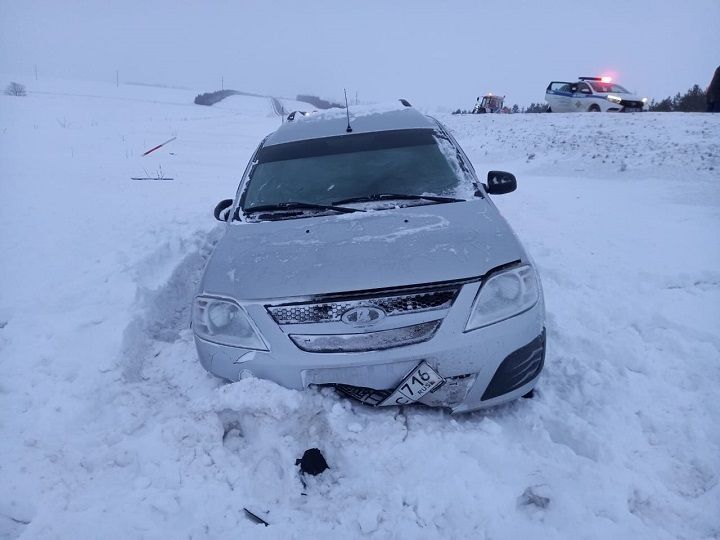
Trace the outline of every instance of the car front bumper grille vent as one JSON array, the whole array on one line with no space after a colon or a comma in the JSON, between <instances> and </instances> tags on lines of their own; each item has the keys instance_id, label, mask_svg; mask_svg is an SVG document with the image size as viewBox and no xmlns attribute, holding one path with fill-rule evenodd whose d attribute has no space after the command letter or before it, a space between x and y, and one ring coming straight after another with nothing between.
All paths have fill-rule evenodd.
<instances>
[{"instance_id":1,"label":"car front bumper grille vent","mask_svg":"<svg viewBox=\"0 0 720 540\"><path fill-rule=\"evenodd\" d=\"M505 358L498 368L481 399L485 400L497 397L512 391L528 383L538 376L543 368L545 357L546 334L544 328L542 333L531 342L513 352Z\"/></svg>"},{"instance_id":2,"label":"car front bumper grille vent","mask_svg":"<svg viewBox=\"0 0 720 540\"><path fill-rule=\"evenodd\" d=\"M442 320L437 320L399 328L363 333L315 335L306 335L290 334L290 338L298 348L306 352L323 353L341 353L375 351L410 345L425 342L432 338L440 326Z\"/></svg>"},{"instance_id":3,"label":"car front bumper grille vent","mask_svg":"<svg viewBox=\"0 0 720 540\"><path fill-rule=\"evenodd\" d=\"M637 108L642 109L644 105L643 101L623 100L620 103L620 105L626 108Z\"/></svg>"},{"instance_id":4,"label":"car front bumper grille vent","mask_svg":"<svg viewBox=\"0 0 720 540\"><path fill-rule=\"evenodd\" d=\"M457 297L460 287L454 286L439 289L421 290L410 291L402 294L397 293L380 296L344 296L332 300L306 303L295 303L265 306L268 312L279 325L339 322L345 312L358 307L373 307L381 309L387 316L449 309Z\"/></svg>"}]
</instances>

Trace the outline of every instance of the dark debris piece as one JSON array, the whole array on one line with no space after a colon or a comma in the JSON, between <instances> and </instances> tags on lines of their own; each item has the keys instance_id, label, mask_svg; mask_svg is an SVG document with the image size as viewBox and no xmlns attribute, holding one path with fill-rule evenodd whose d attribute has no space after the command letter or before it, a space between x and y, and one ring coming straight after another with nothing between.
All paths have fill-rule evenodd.
<instances>
[{"instance_id":1,"label":"dark debris piece","mask_svg":"<svg viewBox=\"0 0 720 540\"><path fill-rule=\"evenodd\" d=\"M246 515L249 519L257 524L262 524L267 527L270 524L246 508L242 508L244 509Z\"/></svg>"},{"instance_id":2,"label":"dark debris piece","mask_svg":"<svg viewBox=\"0 0 720 540\"><path fill-rule=\"evenodd\" d=\"M319 449L315 448L312 448L305 451L302 458L296 460L295 465L300 465L300 472L303 474L317 475L329 468L328 464Z\"/></svg>"},{"instance_id":3,"label":"dark debris piece","mask_svg":"<svg viewBox=\"0 0 720 540\"><path fill-rule=\"evenodd\" d=\"M534 490L533 487L528 487L523 493L519 499L519 504L523 506L534 506L543 509L547 508L550 502L550 498L541 495Z\"/></svg>"}]
</instances>

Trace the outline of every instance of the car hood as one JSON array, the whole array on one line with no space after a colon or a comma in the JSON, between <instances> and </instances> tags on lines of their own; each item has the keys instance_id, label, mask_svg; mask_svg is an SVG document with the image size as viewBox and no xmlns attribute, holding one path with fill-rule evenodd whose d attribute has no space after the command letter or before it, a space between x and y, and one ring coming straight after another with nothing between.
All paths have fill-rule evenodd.
<instances>
[{"instance_id":1,"label":"car hood","mask_svg":"<svg viewBox=\"0 0 720 540\"><path fill-rule=\"evenodd\" d=\"M526 258L525 252L513 232L492 203L484 198L465 202L426 205L349 214L249 223L228 224L226 232L217 245L207 265L200 287L202 293L230 296L239 300L252 300L303 296L404 286L461 279L479 276L500 265Z\"/></svg>"}]
</instances>

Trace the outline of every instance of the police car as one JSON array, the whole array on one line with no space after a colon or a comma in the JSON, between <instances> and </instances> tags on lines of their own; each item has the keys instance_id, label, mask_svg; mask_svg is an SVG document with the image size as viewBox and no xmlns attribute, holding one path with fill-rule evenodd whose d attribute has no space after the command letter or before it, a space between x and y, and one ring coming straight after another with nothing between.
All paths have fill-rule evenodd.
<instances>
[{"instance_id":1,"label":"police car","mask_svg":"<svg viewBox=\"0 0 720 540\"><path fill-rule=\"evenodd\" d=\"M579 77L578 82L551 81L546 90L546 100L549 106L548 112L635 112L642 111L647 102L647 98L641 98L632 94L623 87L613 82L610 77Z\"/></svg>"}]
</instances>

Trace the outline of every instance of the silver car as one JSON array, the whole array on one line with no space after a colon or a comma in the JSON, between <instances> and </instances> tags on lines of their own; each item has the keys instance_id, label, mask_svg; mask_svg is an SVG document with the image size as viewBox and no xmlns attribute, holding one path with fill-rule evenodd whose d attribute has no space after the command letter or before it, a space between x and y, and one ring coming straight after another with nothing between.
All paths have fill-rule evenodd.
<instances>
[{"instance_id":1,"label":"silver car","mask_svg":"<svg viewBox=\"0 0 720 540\"><path fill-rule=\"evenodd\" d=\"M420 403L463 412L491 406L531 394L542 369L545 355L545 316L542 289L532 261L488 195L508 193L517 187L513 174L491 170L485 184L479 181L470 161L444 125L408 106L401 109L350 117L327 115L297 116L261 141L244 173L235 198L219 202L214 216L225 223L225 231L208 262L192 307L192 325L200 361L209 372L232 381L248 376L268 379L292 389L331 385L346 395L374 406Z\"/></svg>"}]
</instances>

